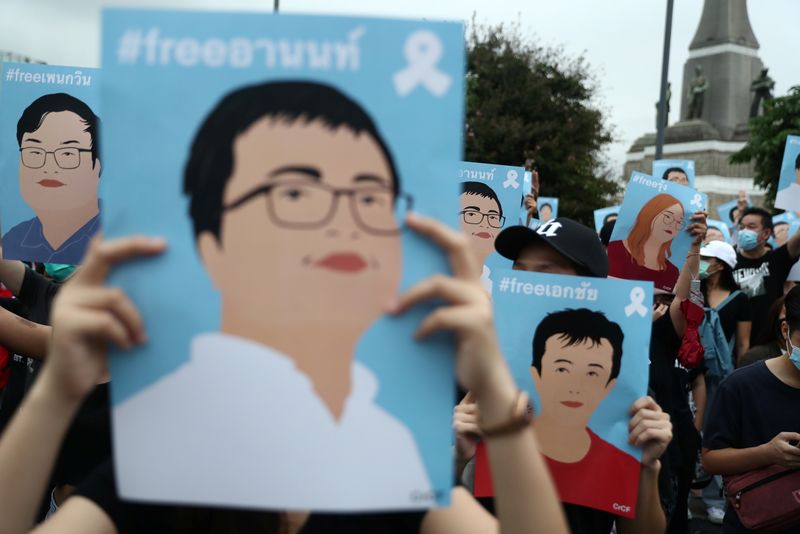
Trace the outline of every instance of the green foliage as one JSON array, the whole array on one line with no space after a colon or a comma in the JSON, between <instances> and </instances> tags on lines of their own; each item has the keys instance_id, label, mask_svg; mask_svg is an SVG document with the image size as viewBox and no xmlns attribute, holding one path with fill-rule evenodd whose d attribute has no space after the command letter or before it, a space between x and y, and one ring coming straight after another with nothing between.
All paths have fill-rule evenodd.
<instances>
[{"instance_id":1,"label":"green foliage","mask_svg":"<svg viewBox=\"0 0 800 534\"><path fill-rule=\"evenodd\" d=\"M560 197L560 213L591 225L592 211L608 205L611 198L619 192L619 186L612 180L608 163L603 158L602 151L613 139L611 131L605 124L605 118L595 101L597 85L584 58L569 58L560 50L540 47L521 37L518 26L476 26L473 22L473 28L468 40L466 160L512 165L520 165L529 160L541 176L541 195Z\"/></svg>"},{"instance_id":2,"label":"green foliage","mask_svg":"<svg viewBox=\"0 0 800 534\"><path fill-rule=\"evenodd\" d=\"M740 151L732 155L730 159L731 163L755 163L755 174L754 181L755 185L766 190L765 201L771 206L775 198L787 135L800 135L800 85L791 88L786 96L770 100L764 103L764 115L750 119L750 140Z\"/></svg>"}]
</instances>

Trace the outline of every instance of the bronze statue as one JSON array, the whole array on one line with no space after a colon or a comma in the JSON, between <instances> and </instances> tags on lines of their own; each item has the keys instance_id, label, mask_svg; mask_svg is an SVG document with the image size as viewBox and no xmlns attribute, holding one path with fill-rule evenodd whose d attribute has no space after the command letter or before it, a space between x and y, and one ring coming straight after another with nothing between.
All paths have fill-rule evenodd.
<instances>
[{"instance_id":1,"label":"bronze statue","mask_svg":"<svg viewBox=\"0 0 800 534\"><path fill-rule=\"evenodd\" d=\"M754 80L751 84L751 92L754 92L750 113L751 118L758 116L760 113L762 101L765 102L772 99L773 95L772 91L775 85L775 81L768 75L768 68L763 68L759 77Z\"/></svg>"},{"instance_id":2,"label":"bronze statue","mask_svg":"<svg viewBox=\"0 0 800 534\"><path fill-rule=\"evenodd\" d=\"M709 82L703 75L703 71L702 66L698 65L695 68L695 76L692 80L689 89L689 95L690 99L689 106L689 114L688 119L700 119L703 113L704 103L704 96L709 86Z\"/></svg>"}]
</instances>

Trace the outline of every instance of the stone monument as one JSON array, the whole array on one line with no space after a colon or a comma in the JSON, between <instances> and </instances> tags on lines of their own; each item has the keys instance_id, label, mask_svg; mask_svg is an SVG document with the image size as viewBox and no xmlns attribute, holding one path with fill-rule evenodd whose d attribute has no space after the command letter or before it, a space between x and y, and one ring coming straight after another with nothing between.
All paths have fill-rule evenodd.
<instances>
[{"instance_id":1,"label":"stone monument","mask_svg":"<svg viewBox=\"0 0 800 534\"><path fill-rule=\"evenodd\" d=\"M702 16L696 33L689 47L689 57L684 65L682 89L680 94L681 110L680 120L666 129L663 159L691 159L695 160L696 185L700 190L709 193L712 208L719 203L736 198L739 190L746 190L757 204L763 193L753 189L753 165L729 163L729 157L743 147L749 137L748 120L754 114L758 114L763 101L771 97L774 85L758 56L759 45L749 21L746 0L705 0ZM625 180L634 169L650 173L655 153L655 133L648 133L636 140L627 153L624 175Z\"/></svg>"}]
</instances>

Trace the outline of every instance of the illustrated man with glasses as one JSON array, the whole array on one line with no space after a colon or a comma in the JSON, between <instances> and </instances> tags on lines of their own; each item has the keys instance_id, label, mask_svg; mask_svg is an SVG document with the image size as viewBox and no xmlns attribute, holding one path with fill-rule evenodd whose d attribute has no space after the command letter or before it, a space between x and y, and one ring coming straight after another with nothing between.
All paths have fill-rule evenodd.
<instances>
[{"instance_id":1,"label":"illustrated man with glasses","mask_svg":"<svg viewBox=\"0 0 800 534\"><path fill-rule=\"evenodd\" d=\"M481 182L470 181L462 183L462 192L460 198L461 205L460 218L462 232L470 236L472 246L480 262L483 266L481 281L485 289L491 294L492 290L491 270L485 263L487 259L494 251L494 241L505 221L501 204L498 197L492 188Z\"/></svg>"},{"instance_id":2,"label":"illustrated man with glasses","mask_svg":"<svg viewBox=\"0 0 800 534\"><path fill-rule=\"evenodd\" d=\"M116 452L130 459L120 468L133 470L120 476L146 486L153 499L170 501L178 493L188 502L321 509L354 507L354 503L418 508L412 497L430 493L431 485L412 434L405 425L375 402L379 384L374 374L354 358L363 333L382 316L398 291L402 272L401 222L410 206L390 151L369 115L358 104L331 86L308 82L271 82L237 89L221 99L196 133L183 178L198 254L221 298L220 331L201 334L193 338L189 362L115 408L127 423L117 427ZM157 466L144 474L136 471L134 458Z\"/></svg>"},{"instance_id":3,"label":"illustrated man with glasses","mask_svg":"<svg viewBox=\"0 0 800 534\"><path fill-rule=\"evenodd\" d=\"M2 237L5 257L48 263L79 264L91 238L99 228L100 208L98 198L98 188L101 169L99 154L99 128L100 120L83 101L64 93L43 95L31 103L23 112L17 124L17 138L20 153L19 178L21 196L37 216L13 227Z\"/></svg>"}]
</instances>

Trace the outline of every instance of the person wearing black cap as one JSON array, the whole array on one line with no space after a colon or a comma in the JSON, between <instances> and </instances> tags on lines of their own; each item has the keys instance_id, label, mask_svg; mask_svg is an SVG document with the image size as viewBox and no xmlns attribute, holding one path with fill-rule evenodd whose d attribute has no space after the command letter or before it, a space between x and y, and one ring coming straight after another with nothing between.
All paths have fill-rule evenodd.
<instances>
[{"instance_id":1,"label":"person wearing black cap","mask_svg":"<svg viewBox=\"0 0 800 534\"><path fill-rule=\"evenodd\" d=\"M637 505L637 518L630 519L576 505L563 504L572 533L593 532L610 532L615 521L620 534L662 532L667 524L660 502L658 483L660 464L659 459L666 449L672 437L672 427L668 416L651 397L642 397L631 406L630 442L642 449L642 464ZM514 270L605 278L608 274L608 260L597 234L589 228L568 218L559 217L540 226L535 230L522 226L509 227L500 233L495 242L495 248L500 254L514 262Z\"/></svg>"}]
</instances>

